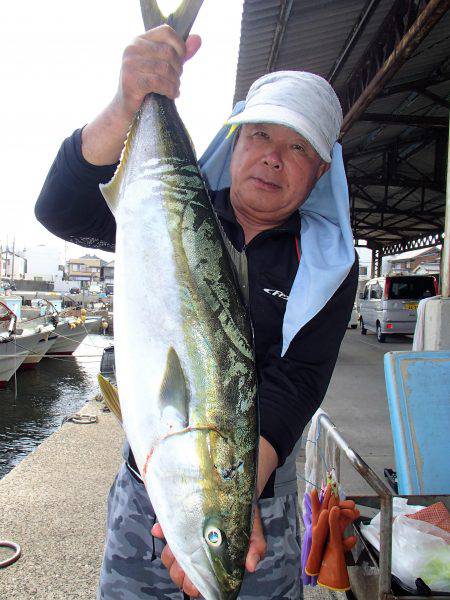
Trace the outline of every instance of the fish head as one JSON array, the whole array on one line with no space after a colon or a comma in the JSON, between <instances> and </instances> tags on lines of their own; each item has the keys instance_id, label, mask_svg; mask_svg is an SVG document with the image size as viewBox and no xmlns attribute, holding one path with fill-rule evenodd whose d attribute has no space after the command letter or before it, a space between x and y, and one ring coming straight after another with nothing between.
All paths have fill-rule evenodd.
<instances>
[{"instance_id":1,"label":"fish head","mask_svg":"<svg viewBox=\"0 0 450 600\"><path fill-rule=\"evenodd\" d=\"M245 472L245 465L228 441L214 431L203 428L192 428L185 432L171 435L152 453L145 479L147 488L166 539L179 564L206 600L234 600L238 595L243 579L252 519L252 482Z\"/></svg>"}]
</instances>

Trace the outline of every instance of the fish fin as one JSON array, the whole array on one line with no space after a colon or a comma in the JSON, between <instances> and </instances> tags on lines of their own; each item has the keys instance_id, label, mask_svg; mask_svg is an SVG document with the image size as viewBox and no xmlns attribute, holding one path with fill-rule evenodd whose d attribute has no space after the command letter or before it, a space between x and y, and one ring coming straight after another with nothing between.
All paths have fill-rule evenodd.
<instances>
[{"instance_id":1,"label":"fish fin","mask_svg":"<svg viewBox=\"0 0 450 600\"><path fill-rule=\"evenodd\" d=\"M146 30L156 27L165 23L169 25L186 41L193 24L202 5L203 0L183 0L175 11L166 18L159 8L157 0L140 0L142 17L143 17L144 25Z\"/></svg>"},{"instance_id":2,"label":"fish fin","mask_svg":"<svg viewBox=\"0 0 450 600\"><path fill-rule=\"evenodd\" d=\"M172 346L170 347L167 356L166 367L161 386L159 396L159 406L164 419L170 421L174 420L172 424L168 423L168 428L182 428L187 426L188 422L188 417L189 395L185 376L178 355Z\"/></svg>"},{"instance_id":3,"label":"fish fin","mask_svg":"<svg viewBox=\"0 0 450 600\"><path fill-rule=\"evenodd\" d=\"M138 112L133 121L128 132L126 140L121 155L120 161L112 178L108 183L99 185L100 190L112 213L115 214L118 206L118 201L120 192L125 175L125 169L129 157L136 133L140 112Z\"/></svg>"},{"instance_id":4,"label":"fish fin","mask_svg":"<svg viewBox=\"0 0 450 600\"><path fill-rule=\"evenodd\" d=\"M113 413L120 422L122 422L122 417L118 392L117 388L111 384L109 380L104 377L100 374L98 374L98 380L100 388L104 401L106 405Z\"/></svg>"}]
</instances>

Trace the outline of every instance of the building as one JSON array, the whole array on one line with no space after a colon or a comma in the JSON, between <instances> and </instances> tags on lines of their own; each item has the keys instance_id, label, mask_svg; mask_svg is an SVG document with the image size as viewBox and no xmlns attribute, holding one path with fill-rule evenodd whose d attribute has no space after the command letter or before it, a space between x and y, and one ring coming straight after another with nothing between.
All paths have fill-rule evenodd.
<instances>
[{"instance_id":1,"label":"building","mask_svg":"<svg viewBox=\"0 0 450 600\"><path fill-rule=\"evenodd\" d=\"M388 269L391 274L439 274L440 270L440 266L441 246L437 246L428 248L409 251L402 254L396 257L388 258L389 265Z\"/></svg>"},{"instance_id":2,"label":"building","mask_svg":"<svg viewBox=\"0 0 450 600\"><path fill-rule=\"evenodd\" d=\"M27 262L23 252L14 252L8 249L0 251L0 278L16 280L20 279L24 279L26 271Z\"/></svg>"},{"instance_id":3,"label":"building","mask_svg":"<svg viewBox=\"0 0 450 600\"><path fill-rule=\"evenodd\" d=\"M79 258L69 259L67 262L67 276L70 281L76 281L80 282L85 281L91 283L95 282L97 283L101 281L101 274L102 268L108 263L94 255L87 254Z\"/></svg>"},{"instance_id":4,"label":"building","mask_svg":"<svg viewBox=\"0 0 450 600\"><path fill-rule=\"evenodd\" d=\"M39 244L28 248L24 251L27 262L26 277L27 280L53 282L62 278L63 267L60 263L59 250L55 247L48 246L44 244Z\"/></svg>"},{"instance_id":5,"label":"building","mask_svg":"<svg viewBox=\"0 0 450 600\"><path fill-rule=\"evenodd\" d=\"M101 270L101 280L104 281L105 287L107 289L112 290L114 283L114 259L104 265Z\"/></svg>"}]
</instances>

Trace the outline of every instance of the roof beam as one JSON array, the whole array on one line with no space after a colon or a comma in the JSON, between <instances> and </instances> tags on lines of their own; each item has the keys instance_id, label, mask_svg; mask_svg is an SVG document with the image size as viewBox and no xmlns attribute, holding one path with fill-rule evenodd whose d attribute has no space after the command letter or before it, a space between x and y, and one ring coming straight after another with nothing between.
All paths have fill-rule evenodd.
<instances>
[{"instance_id":1,"label":"roof beam","mask_svg":"<svg viewBox=\"0 0 450 600\"><path fill-rule=\"evenodd\" d=\"M437 233L442 230L435 228L431 229L427 229L414 227L403 226L400 228L385 226L387 227L382 227L377 224L372 225L358 225L355 232L355 237L360 238L364 238L364 234L360 233L362 231L366 232L370 231L374 232L378 231L382 231L389 234L399 235L401 238L407 232L413 232L424 236Z\"/></svg>"},{"instance_id":2,"label":"roof beam","mask_svg":"<svg viewBox=\"0 0 450 600\"><path fill-rule=\"evenodd\" d=\"M419 137L416 132L415 137L407 138L398 138L394 141L390 140L384 143L370 147L364 150L355 149L351 152L344 154L344 159L348 162L354 159L358 159L361 157L382 153L392 147L398 147L399 149L405 147L413 150L412 154L413 154L434 141L438 135L439 131L440 130L432 129L424 134L422 131Z\"/></svg>"},{"instance_id":3,"label":"roof beam","mask_svg":"<svg viewBox=\"0 0 450 600\"><path fill-rule=\"evenodd\" d=\"M418 89L419 93L424 96L432 100L434 103L439 105L447 109L450 109L450 103L436 94L424 89Z\"/></svg>"},{"instance_id":4,"label":"roof beam","mask_svg":"<svg viewBox=\"0 0 450 600\"><path fill-rule=\"evenodd\" d=\"M361 121L383 123L404 124L409 126L426 127L441 127L447 129L448 127L448 117L436 117L424 115L402 115L396 114L370 113L364 112L356 120Z\"/></svg>"},{"instance_id":5,"label":"roof beam","mask_svg":"<svg viewBox=\"0 0 450 600\"><path fill-rule=\"evenodd\" d=\"M387 56L377 72L371 76L367 72L367 63L372 68L377 65L376 54L380 52L380 43L382 38L382 47L388 51L390 46L386 38L387 33L392 37L392 31L383 31L384 22L378 36L380 39L374 40L369 52L362 57L367 61L365 72L361 74L361 67L353 73L347 86L348 92L353 79L357 89L363 87L356 100L351 106L345 116L341 131L341 136L345 135L353 124L377 96L386 84L395 74L450 7L450 0L430 0L417 16L415 20L397 43L391 53ZM414 4L409 0L409 9L414 10ZM393 8L400 12L398 1ZM388 15L395 21L396 13ZM371 51L374 59L370 60L371 56Z\"/></svg>"},{"instance_id":6,"label":"roof beam","mask_svg":"<svg viewBox=\"0 0 450 600\"><path fill-rule=\"evenodd\" d=\"M345 41L343 46L340 52L327 77L330 84L332 84L342 69L348 57L349 56L364 30L374 12L378 6L380 0L368 0L357 20L349 35Z\"/></svg>"},{"instance_id":7,"label":"roof beam","mask_svg":"<svg viewBox=\"0 0 450 600\"><path fill-rule=\"evenodd\" d=\"M400 209L390 208L388 207L384 209L380 207L375 209L370 207L364 208L356 207L353 209L355 213L362 214L366 213L369 214L381 214L382 212L386 215L400 215L405 216L405 211ZM422 213L418 212L411 212L407 214L408 218L415 219L431 225L436 224L436 222L425 218L431 216L440 219L444 219L446 213L442 212L426 212Z\"/></svg>"},{"instance_id":8,"label":"roof beam","mask_svg":"<svg viewBox=\"0 0 450 600\"><path fill-rule=\"evenodd\" d=\"M266 67L266 73L270 73L274 70L284 35L285 35L287 24L293 4L293 0L281 0L280 5L280 9L276 28Z\"/></svg>"},{"instance_id":9,"label":"roof beam","mask_svg":"<svg viewBox=\"0 0 450 600\"><path fill-rule=\"evenodd\" d=\"M384 88L377 97L381 98L386 97L400 93L411 91L419 91L422 93L426 88L446 82L450 79L449 74L440 74L433 77L419 79L397 84L393 84Z\"/></svg>"},{"instance_id":10,"label":"roof beam","mask_svg":"<svg viewBox=\"0 0 450 600\"><path fill-rule=\"evenodd\" d=\"M445 190L445 185L441 182L425 181L404 177L390 178L387 185L390 187L397 187L406 188L410 187L415 188L420 188L425 187L425 189L430 189L435 191L444 192ZM386 186L386 181L380 176L375 175L361 176L355 176L348 175L348 184L376 186Z\"/></svg>"}]
</instances>

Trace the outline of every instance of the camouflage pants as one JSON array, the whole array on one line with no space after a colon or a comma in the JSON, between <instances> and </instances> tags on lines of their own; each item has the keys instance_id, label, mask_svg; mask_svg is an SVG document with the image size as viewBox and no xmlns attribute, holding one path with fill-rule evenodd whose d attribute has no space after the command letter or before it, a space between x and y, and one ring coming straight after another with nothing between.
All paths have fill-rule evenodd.
<instances>
[{"instance_id":1,"label":"camouflage pants","mask_svg":"<svg viewBox=\"0 0 450 600\"><path fill-rule=\"evenodd\" d=\"M152 537L150 531L155 521L154 513L143 485L134 479L124 464L121 468L111 489L108 501L108 516L106 541L97 600L164 600L168 599L183 600L183 595L171 580L160 559L164 543ZM299 600L303 598L301 579L300 552L300 534L297 510L297 495L289 495L283 497L259 500L259 504L267 543L266 556L254 574L246 573L238 600Z\"/></svg>"}]
</instances>

